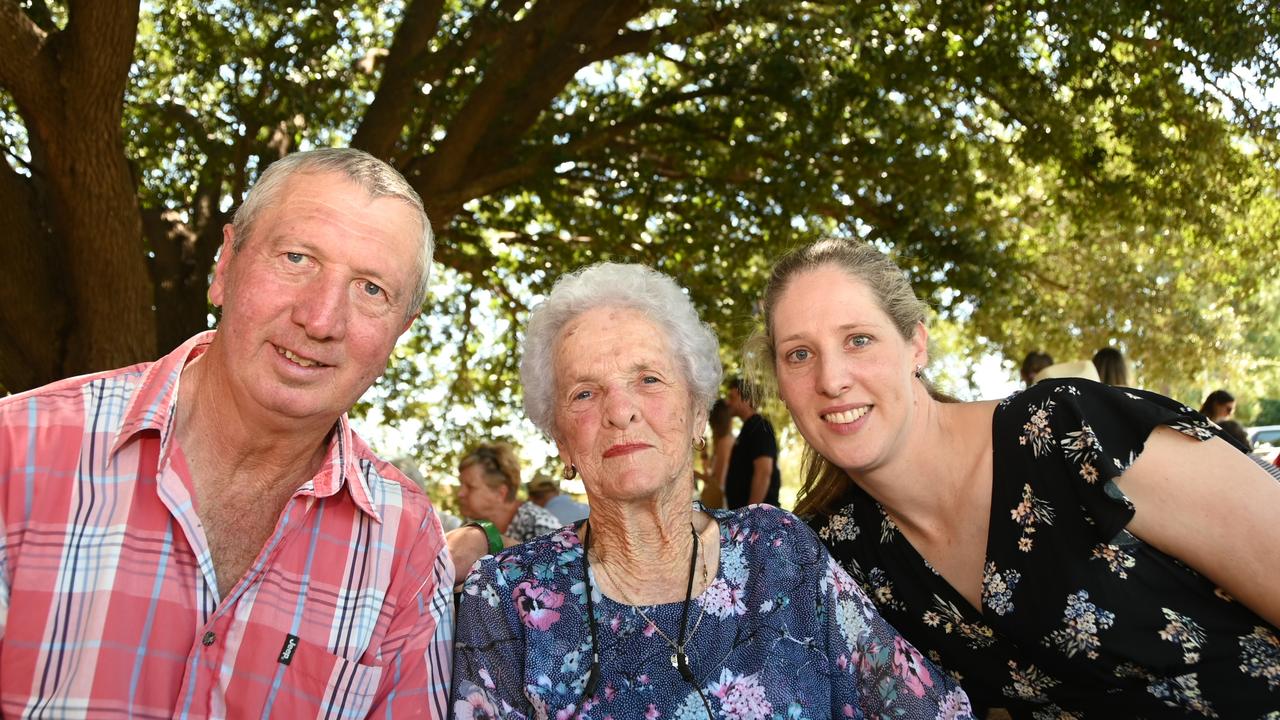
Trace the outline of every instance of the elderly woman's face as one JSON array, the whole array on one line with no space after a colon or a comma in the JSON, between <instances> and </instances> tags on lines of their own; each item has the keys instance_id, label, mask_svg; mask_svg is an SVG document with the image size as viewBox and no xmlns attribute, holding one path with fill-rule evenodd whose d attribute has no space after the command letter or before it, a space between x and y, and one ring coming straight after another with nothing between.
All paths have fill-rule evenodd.
<instances>
[{"instance_id":1,"label":"elderly woman's face","mask_svg":"<svg viewBox=\"0 0 1280 720\"><path fill-rule=\"evenodd\" d=\"M575 464L592 498L623 500L646 498L663 489L679 492L692 470L692 445L695 421L689 385L668 345L665 332L635 309L601 308L585 312L566 325L559 337L554 357L556 384L555 415L556 440L563 462Z\"/></svg>"}]
</instances>

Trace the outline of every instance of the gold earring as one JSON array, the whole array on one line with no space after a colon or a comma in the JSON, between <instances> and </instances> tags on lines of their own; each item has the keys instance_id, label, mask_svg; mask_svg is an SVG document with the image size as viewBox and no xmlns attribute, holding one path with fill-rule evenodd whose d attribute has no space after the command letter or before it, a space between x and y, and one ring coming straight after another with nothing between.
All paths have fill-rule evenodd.
<instances>
[{"instance_id":1,"label":"gold earring","mask_svg":"<svg viewBox=\"0 0 1280 720\"><path fill-rule=\"evenodd\" d=\"M693 440L693 446L696 451L700 452L704 450L707 446L707 442L705 437L699 436Z\"/></svg>"},{"instance_id":2,"label":"gold earring","mask_svg":"<svg viewBox=\"0 0 1280 720\"><path fill-rule=\"evenodd\" d=\"M562 476L564 480L571 480L575 478L577 474L577 470L575 465L569 464L562 472Z\"/></svg>"}]
</instances>

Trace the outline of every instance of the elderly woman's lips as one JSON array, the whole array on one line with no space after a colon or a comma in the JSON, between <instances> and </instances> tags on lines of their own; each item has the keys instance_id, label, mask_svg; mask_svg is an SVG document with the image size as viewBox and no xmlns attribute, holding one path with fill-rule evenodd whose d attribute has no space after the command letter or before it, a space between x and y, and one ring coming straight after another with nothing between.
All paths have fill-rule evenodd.
<instances>
[{"instance_id":1,"label":"elderly woman's lips","mask_svg":"<svg viewBox=\"0 0 1280 720\"><path fill-rule=\"evenodd\" d=\"M638 443L631 443L627 444L616 445L609 448L604 452L603 457L610 458L628 454L649 448L648 444Z\"/></svg>"}]
</instances>

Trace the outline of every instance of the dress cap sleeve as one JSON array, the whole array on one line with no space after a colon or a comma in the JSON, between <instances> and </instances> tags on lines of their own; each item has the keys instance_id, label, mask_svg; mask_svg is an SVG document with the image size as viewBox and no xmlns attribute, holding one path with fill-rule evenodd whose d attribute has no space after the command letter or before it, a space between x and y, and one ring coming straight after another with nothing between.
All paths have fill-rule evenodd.
<instances>
[{"instance_id":1,"label":"dress cap sleeve","mask_svg":"<svg viewBox=\"0 0 1280 720\"><path fill-rule=\"evenodd\" d=\"M1172 399L1142 390L1112 386L1077 378L1043 381L1005 401L1003 411L1012 413L1012 420L1017 423L1017 444L1032 474L1057 477L1065 464L1071 490L1098 530L1100 541L1111 542L1133 518L1134 507L1115 482L1141 455L1147 438L1157 426L1166 426L1199 441L1222 436L1220 429L1196 411Z\"/></svg>"}]
</instances>

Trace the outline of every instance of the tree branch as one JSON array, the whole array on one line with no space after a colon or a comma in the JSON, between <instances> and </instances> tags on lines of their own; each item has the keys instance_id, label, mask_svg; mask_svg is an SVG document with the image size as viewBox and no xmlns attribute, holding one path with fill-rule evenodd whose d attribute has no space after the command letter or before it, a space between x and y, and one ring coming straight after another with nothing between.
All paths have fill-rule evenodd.
<instances>
[{"instance_id":1,"label":"tree branch","mask_svg":"<svg viewBox=\"0 0 1280 720\"><path fill-rule=\"evenodd\" d=\"M424 56L432 38L436 35L444 7L444 0L412 0L406 10L384 63L378 90L353 139L352 145L363 149L378 157L389 157L409 115L409 110L416 96Z\"/></svg>"},{"instance_id":2,"label":"tree branch","mask_svg":"<svg viewBox=\"0 0 1280 720\"><path fill-rule=\"evenodd\" d=\"M11 93L23 114L55 111L58 106L54 90L57 86L57 68L51 58L43 51L51 36L41 28L11 0L0 1L0 85Z\"/></svg>"},{"instance_id":3,"label":"tree branch","mask_svg":"<svg viewBox=\"0 0 1280 720\"><path fill-rule=\"evenodd\" d=\"M58 28L53 19L52 14L47 4L44 0L29 0L30 6L27 12L28 16L44 31L51 34L57 32Z\"/></svg>"},{"instance_id":4,"label":"tree branch","mask_svg":"<svg viewBox=\"0 0 1280 720\"><path fill-rule=\"evenodd\" d=\"M728 10L714 10L699 15L696 20L679 20L669 25L645 30L625 31L619 32L611 41L602 44L584 56L584 65L616 57L644 52L663 44L676 42L687 43L696 37L723 29L733 16Z\"/></svg>"},{"instance_id":5,"label":"tree branch","mask_svg":"<svg viewBox=\"0 0 1280 720\"><path fill-rule=\"evenodd\" d=\"M139 0L71 0L68 4L68 23L62 34L66 36L67 44L61 59L62 87L69 89L68 100L74 103L77 113L110 113L118 123L123 111L122 96L132 61L139 17Z\"/></svg>"},{"instance_id":6,"label":"tree branch","mask_svg":"<svg viewBox=\"0 0 1280 720\"><path fill-rule=\"evenodd\" d=\"M554 44L559 53L579 58L572 25L587 4L591 6L587 13L598 13L601 8L584 0L545 0L536 4L526 17L511 27L485 68L483 78L454 117L446 136L429 160L429 167L417 162L409 168L411 172L424 172L422 181L430 195L456 184L468 170L469 161L489 134L497 132L497 125L508 126L508 132L523 133L525 128L514 117L540 112L572 76L564 77L565 59L548 57L544 52ZM484 142L486 156L492 156L502 149ZM548 87L555 87L550 96L546 95Z\"/></svg>"},{"instance_id":7,"label":"tree branch","mask_svg":"<svg viewBox=\"0 0 1280 720\"><path fill-rule=\"evenodd\" d=\"M435 153L408 164L406 174L432 206L433 216L445 222L467 200L481 192L491 192L529 176L531 169L543 168L549 160L568 157L565 148L553 148L519 168L495 168L497 161L515 154L512 149L581 67L594 57L614 55L666 37L685 36L710 31L727 20L721 14L707 13L700 22L665 28L656 34L619 32L627 22L645 7L645 2L615 2L602 10L598 4L585 9L560 0L551 12L539 4L525 20L508 29L507 40L491 60L480 85L471 94ZM485 149L482 159L472 156L481 146ZM527 38L517 47L516 37ZM600 136L606 140L617 133Z\"/></svg>"},{"instance_id":8,"label":"tree branch","mask_svg":"<svg viewBox=\"0 0 1280 720\"><path fill-rule=\"evenodd\" d=\"M432 201L441 206L460 206L471 199L484 196L531 178L564 161L580 158L585 154L627 135L647 123L655 121L660 117L661 111L691 100L714 96L725 96L725 92L718 88L701 88L693 91L672 94L654 101L630 117L611 123L594 126L586 133L562 145L552 145L520 162L501 168L472 179L451 191L433 196Z\"/></svg>"}]
</instances>

